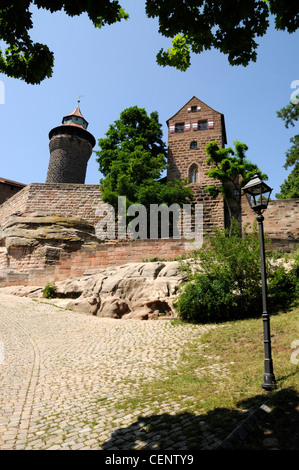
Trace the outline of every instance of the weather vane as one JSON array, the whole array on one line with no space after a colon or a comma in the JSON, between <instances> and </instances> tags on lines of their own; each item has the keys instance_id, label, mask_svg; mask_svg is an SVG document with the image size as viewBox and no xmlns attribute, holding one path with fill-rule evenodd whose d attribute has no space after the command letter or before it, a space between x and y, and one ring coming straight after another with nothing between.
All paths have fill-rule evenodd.
<instances>
[{"instance_id":1,"label":"weather vane","mask_svg":"<svg viewBox=\"0 0 299 470\"><path fill-rule=\"evenodd\" d=\"M78 107L79 105L81 96L82 98L83 96L84 95L80 95L76 98L78 98Z\"/></svg>"}]
</instances>

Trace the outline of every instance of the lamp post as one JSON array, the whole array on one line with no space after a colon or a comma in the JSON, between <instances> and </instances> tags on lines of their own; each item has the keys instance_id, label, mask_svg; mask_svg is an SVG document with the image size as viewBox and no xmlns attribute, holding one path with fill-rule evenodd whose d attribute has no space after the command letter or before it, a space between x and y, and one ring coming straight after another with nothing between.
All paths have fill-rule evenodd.
<instances>
[{"instance_id":1,"label":"lamp post","mask_svg":"<svg viewBox=\"0 0 299 470\"><path fill-rule=\"evenodd\" d=\"M242 189L252 210L257 214L257 220L259 228L260 255L261 263L262 295L262 300L263 310L262 317L263 321L264 343L264 351L265 355L264 366L264 381L262 386L265 390L270 391L276 387L271 352L270 320L270 319L267 309L267 282L265 256L264 234L263 227L263 222L264 218L262 214L267 208L272 190L269 186L260 179L257 172Z\"/></svg>"}]
</instances>

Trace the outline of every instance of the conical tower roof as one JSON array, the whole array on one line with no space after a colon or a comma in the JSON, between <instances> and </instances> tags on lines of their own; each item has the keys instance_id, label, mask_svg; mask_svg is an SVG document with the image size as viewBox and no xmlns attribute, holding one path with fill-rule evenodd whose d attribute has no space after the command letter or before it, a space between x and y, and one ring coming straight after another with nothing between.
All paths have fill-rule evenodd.
<instances>
[{"instance_id":1,"label":"conical tower roof","mask_svg":"<svg viewBox=\"0 0 299 470\"><path fill-rule=\"evenodd\" d=\"M94 137L91 133L87 131L88 123L85 118L84 119L78 104L75 109L70 113L64 116L62 120L62 124L59 126L52 129L49 133L50 140L54 135L62 134L71 135L75 135L75 134L79 137L87 139L94 148L96 142Z\"/></svg>"},{"instance_id":2,"label":"conical tower roof","mask_svg":"<svg viewBox=\"0 0 299 470\"><path fill-rule=\"evenodd\" d=\"M88 125L88 123L84 117L83 116L79 107L78 105L74 110L74 111L63 117L62 122L63 125L74 125L80 127L84 129L87 129Z\"/></svg>"}]
</instances>

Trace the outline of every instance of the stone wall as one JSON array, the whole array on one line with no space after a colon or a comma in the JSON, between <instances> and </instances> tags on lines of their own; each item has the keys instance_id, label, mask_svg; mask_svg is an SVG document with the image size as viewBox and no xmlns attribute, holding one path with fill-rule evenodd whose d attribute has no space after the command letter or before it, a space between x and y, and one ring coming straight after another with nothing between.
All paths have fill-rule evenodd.
<instances>
[{"instance_id":1,"label":"stone wall","mask_svg":"<svg viewBox=\"0 0 299 470\"><path fill-rule=\"evenodd\" d=\"M75 135L58 134L53 136L50 141L50 160L47 175L46 183L73 183L84 184L86 175L87 164L92 152L92 146L88 140ZM59 129L66 130L62 125ZM72 131L73 127L68 126ZM77 128L73 129L78 132ZM82 130L83 136L85 131Z\"/></svg>"},{"instance_id":2,"label":"stone wall","mask_svg":"<svg viewBox=\"0 0 299 470\"><path fill-rule=\"evenodd\" d=\"M182 239L131 240L119 241L121 240L102 241L97 238L95 229L97 221L96 209L101 205L99 185L53 184L42 184L32 183L0 207L0 286L19 285L40 285L52 280L57 281L66 279L71 276L81 276L86 271L156 258L171 260L186 252L186 246L188 242Z\"/></svg>"},{"instance_id":3,"label":"stone wall","mask_svg":"<svg viewBox=\"0 0 299 470\"><path fill-rule=\"evenodd\" d=\"M170 181L175 178L180 179L189 178L188 171L193 162L199 165L199 179L198 184L205 187L208 184L214 184L215 180L209 178L206 174L206 170L210 168L206 163L207 155L205 149L206 145L212 141L216 141L221 148L226 144L226 136L223 115L210 107L195 97L193 97L190 101L177 112L168 122L169 131L168 138L168 163L169 167L167 177ZM200 130L198 126L193 126L200 121L206 121L207 129ZM180 132L176 132L175 127L178 123L184 126ZM197 147L191 148L191 143L195 141L197 143ZM194 108L198 110L194 112L189 110Z\"/></svg>"},{"instance_id":4,"label":"stone wall","mask_svg":"<svg viewBox=\"0 0 299 470\"><path fill-rule=\"evenodd\" d=\"M294 250L298 246L299 236L299 199L282 199L270 201L269 205L264 214L264 232L272 241L272 248L283 248L289 250ZM245 197L242 197L242 226L252 228L254 221L256 217L253 211L251 210Z\"/></svg>"},{"instance_id":5,"label":"stone wall","mask_svg":"<svg viewBox=\"0 0 299 470\"><path fill-rule=\"evenodd\" d=\"M175 115L168 120L168 163L167 180L179 179L181 180L186 179L190 184L190 170L195 164L198 169L198 181L191 184L195 199L195 203L203 204L204 230L209 232L213 226L225 227L225 211L222 197L212 200L205 189L207 185L215 185L215 180L207 176L206 172L210 167L206 164L207 156L205 148L208 143L215 140L221 148L226 144L226 134L223 115L210 107L195 97L188 101ZM204 122L206 128L200 129L198 122ZM196 142L196 146L190 145ZM178 130L176 126L180 126Z\"/></svg>"},{"instance_id":6,"label":"stone wall","mask_svg":"<svg viewBox=\"0 0 299 470\"><path fill-rule=\"evenodd\" d=\"M10 216L17 213L34 213L40 211L82 219L91 224L95 224L96 218L96 209L100 201L101 194L98 185L66 184L53 184L31 183L20 192L11 198L6 202L0 206L0 227L3 226Z\"/></svg>"},{"instance_id":7,"label":"stone wall","mask_svg":"<svg viewBox=\"0 0 299 470\"><path fill-rule=\"evenodd\" d=\"M96 236L95 229L97 221L96 210L101 202L98 185L57 184L40 184L34 183L27 186L16 195L0 206L0 286L19 285L43 285L47 282L63 280L73 276L81 276L88 271L153 259L173 260L187 251L185 239L127 240L100 241ZM272 201L265 214L265 233L271 237L274 246L291 250L296 248L299 234L298 199ZM215 220L223 221L223 200L215 202L206 199L205 204L210 206L204 217L205 224L212 227ZM251 227L255 218L248 205L246 200L242 200L242 223Z\"/></svg>"},{"instance_id":8,"label":"stone wall","mask_svg":"<svg viewBox=\"0 0 299 470\"><path fill-rule=\"evenodd\" d=\"M11 215L18 212L23 213L25 210L28 201L28 197L30 192L30 185L26 186L26 187L10 198L7 201L0 205L0 230Z\"/></svg>"},{"instance_id":9,"label":"stone wall","mask_svg":"<svg viewBox=\"0 0 299 470\"><path fill-rule=\"evenodd\" d=\"M185 252L185 240L169 240L135 240L131 242L77 245L68 248L48 245L41 245L36 249L26 246L11 247L7 253L4 248L0 248L0 287L19 285L30 286L43 285L49 282L65 280L71 277L78 277L88 272L95 272L100 269L112 266L118 266L129 263L157 259L172 260Z\"/></svg>"},{"instance_id":10,"label":"stone wall","mask_svg":"<svg viewBox=\"0 0 299 470\"><path fill-rule=\"evenodd\" d=\"M0 178L0 205L2 204L21 190L26 186L20 183L16 183L12 181L8 180L3 180L5 179Z\"/></svg>"}]
</instances>

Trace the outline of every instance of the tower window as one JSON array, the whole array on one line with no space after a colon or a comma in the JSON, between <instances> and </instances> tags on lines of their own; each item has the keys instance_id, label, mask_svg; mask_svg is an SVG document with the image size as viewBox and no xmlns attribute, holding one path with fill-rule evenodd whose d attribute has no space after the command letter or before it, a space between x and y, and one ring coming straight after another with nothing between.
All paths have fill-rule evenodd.
<instances>
[{"instance_id":1,"label":"tower window","mask_svg":"<svg viewBox=\"0 0 299 470\"><path fill-rule=\"evenodd\" d=\"M196 164L192 164L189 170L189 182L192 183L198 183L198 166Z\"/></svg>"},{"instance_id":2,"label":"tower window","mask_svg":"<svg viewBox=\"0 0 299 470\"><path fill-rule=\"evenodd\" d=\"M184 123L179 123L175 124L175 132L177 133L184 132Z\"/></svg>"},{"instance_id":3,"label":"tower window","mask_svg":"<svg viewBox=\"0 0 299 470\"><path fill-rule=\"evenodd\" d=\"M190 145L190 149L194 149L197 148L197 141L192 141Z\"/></svg>"},{"instance_id":4,"label":"tower window","mask_svg":"<svg viewBox=\"0 0 299 470\"><path fill-rule=\"evenodd\" d=\"M203 130L207 129L207 122L206 120L204 121L198 121L198 130Z\"/></svg>"},{"instance_id":5,"label":"tower window","mask_svg":"<svg viewBox=\"0 0 299 470\"><path fill-rule=\"evenodd\" d=\"M191 108L191 112L196 112L197 110L197 106L192 106Z\"/></svg>"}]
</instances>

